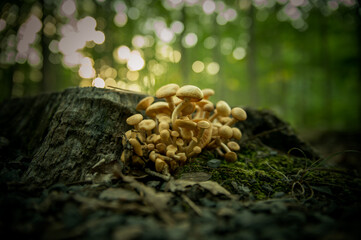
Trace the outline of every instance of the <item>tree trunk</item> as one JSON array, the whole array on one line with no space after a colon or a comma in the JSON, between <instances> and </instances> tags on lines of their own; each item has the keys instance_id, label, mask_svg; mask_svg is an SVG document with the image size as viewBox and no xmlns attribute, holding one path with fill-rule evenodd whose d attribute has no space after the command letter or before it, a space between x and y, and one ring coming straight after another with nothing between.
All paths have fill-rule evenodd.
<instances>
[{"instance_id":1,"label":"tree trunk","mask_svg":"<svg viewBox=\"0 0 361 240\"><path fill-rule=\"evenodd\" d=\"M47 185L58 182L67 183L84 180L92 173L92 166L101 160L110 164L120 159L123 147L120 140L120 136L130 129L125 120L130 116L136 113L135 106L145 95L131 92L92 88L71 88L59 93L45 94L29 98L21 98L9 100L0 105L0 155L1 163L6 169L14 165L21 165L22 172L19 172L19 179L25 182L33 182ZM270 113L265 111L259 111L247 108L248 120L236 125L243 133L243 141L257 140L261 143L285 152L294 147L302 149L306 156L312 157L316 156L312 149L298 138L287 124Z\"/></svg>"}]
</instances>

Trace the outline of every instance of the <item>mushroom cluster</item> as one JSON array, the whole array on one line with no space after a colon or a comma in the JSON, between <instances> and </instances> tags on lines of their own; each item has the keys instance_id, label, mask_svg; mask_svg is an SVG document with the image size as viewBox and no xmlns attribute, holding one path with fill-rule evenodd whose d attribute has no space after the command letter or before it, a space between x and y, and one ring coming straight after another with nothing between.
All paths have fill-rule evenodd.
<instances>
[{"instance_id":1,"label":"mushroom cluster","mask_svg":"<svg viewBox=\"0 0 361 240\"><path fill-rule=\"evenodd\" d=\"M199 154L205 149L214 149L229 162L233 162L237 160L237 154L234 152L241 148L236 141L241 139L242 135L241 131L237 128L231 126L238 121L242 121L246 120L247 116L246 112L240 107L231 108L225 101L218 101L215 107L209 99L215 92L211 89L201 89L192 85L187 85L180 87L176 84L172 83L159 88L156 93L156 98L161 99L165 99L165 101L154 102L154 97L150 96L146 97L140 101L135 109L150 118L145 120L140 113L131 116L125 121L134 128L125 133L125 138L123 143L127 142L132 146L133 152L127 156L126 151L123 151L121 160L143 168L149 163L155 165L155 170L163 174L167 174L174 171L180 166L184 165L189 159Z\"/></svg>"}]
</instances>

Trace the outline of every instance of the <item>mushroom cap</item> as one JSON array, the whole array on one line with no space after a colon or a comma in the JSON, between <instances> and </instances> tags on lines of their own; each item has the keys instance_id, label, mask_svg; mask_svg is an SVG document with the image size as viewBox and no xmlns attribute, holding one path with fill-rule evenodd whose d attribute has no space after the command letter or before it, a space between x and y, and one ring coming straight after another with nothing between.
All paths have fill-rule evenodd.
<instances>
[{"instance_id":1,"label":"mushroom cap","mask_svg":"<svg viewBox=\"0 0 361 240\"><path fill-rule=\"evenodd\" d=\"M209 103L205 105L204 104L203 110L208 112L212 112L214 110L214 106L213 103L209 102L211 103Z\"/></svg>"},{"instance_id":2,"label":"mushroom cap","mask_svg":"<svg viewBox=\"0 0 361 240\"><path fill-rule=\"evenodd\" d=\"M183 146L184 144L184 143L183 139L179 138L176 140L176 145L179 146Z\"/></svg>"},{"instance_id":3,"label":"mushroom cap","mask_svg":"<svg viewBox=\"0 0 361 240\"><path fill-rule=\"evenodd\" d=\"M240 121L243 121L247 119L247 114L243 109L239 107L236 107L231 110L232 117Z\"/></svg>"},{"instance_id":4,"label":"mushroom cap","mask_svg":"<svg viewBox=\"0 0 361 240\"><path fill-rule=\"evenodd\" d=\"M227 145L231 151L236 151L240 150L240 148L239 144L233 141L229 141L227 144Z\"/></svg>"},{"instance_id":5,"label":"mushroom cap","mask_svg":"<svg viewBox=\"0 0 361 240\"><path fill-rule=\"evenodd\" d=\"M157 172L161 172L166 168L167 164L168 163L164 162L161 158L156 158L155 165L156 170Z\"/></svg>"},{"instance_id":6,"label":"mushroom cap","mask_svg":"<svg viewBox=\"0 0 361 240\"><path fill-rule=\"evenodd\" d=\"M227 116L228 117L221 117L217 120L219 120L221 124L225 124L231 120L232 120L232 118Z\"/></svg>"},{"instance_id":7,"label":"mushroom cap","mask_svg":"<svg viewBox=\"0 0 361 240\"><path fill-rule=\"evenodd\" d=\"M159 98L167 98L176 95L177 90L179 89L179 85L172 83L170 84L168 84L161 87L156 91L156 97Z\"/></svg>"},{"instance_id":8,"label":"mushroom cap","mask_svg":"<svg viewBox=\"0 0 361 240\"><path fill-rule=\"evenodd\" d=\"M143 152L140 144L137 139L133 138L132 137L129 141L129 142L133 147L135 153L139 156L143 156Z\"/></svg>"},{"instance_id":9,"label":"mushroom cap","mask_svg":"<svg viewBox=\"0 0 361 240\"><path fill-rule=\"evenodd\" d=\"M171 111L167 102L156 102L149 106L146 110L146 115L152 118L155 118L157 114L164 113L168 114L166 115L171 115Z\"/></svg>"},{"instance_id":10,"label":"mushroom cap","mask_svg":"<svg viewBox=\"0 0 361 240\"><path fill-rule=\"evenodd\" d=\"M232 128L226 125L223 126L219 128L219 133L220 137L225 138L223 139L228 139L232 137L233 133Z\"/></svg>"},{"instance_id":11,"label":"mushroom cap","mask_svg":"<svg viewBox=\"0 0 361 240\"><path fill-rule=\"evenodd\" d=\"M231 151L232 152L227 152L224 156L227 162L235 162L237 159L237 155L236 153Z\"/></svg>"},{"instance_id":12,"label":"mushroom cap","mask_svg":"<svg viewBox=\"0 0 361 240\"><path fill-rule=\"evenodd\" d=\"M217 111L220 116L228 117L230 115L231 111L231 109L227 102L221 100L217 102L216 107Z\"/></svg>"},{"instance_id":13,"label":"mushroom cap","mask_svg":"<svg viewBox=\"0 0 361 240\"><path fill-rule=\"evenodd\" d=\"M153 96L149 96L144 98L137 104L136 109L138 111L139 111L147 109L149 106L150 105L154 102L154 98Z\"/></svg>"},{"instance_id":14,"label":"mushroom cap","mask_svg":"<svg viewBox=\"0 0 361 240\"><path fill-rule=\"evenodd\" d=\"M171 136L175 137L179 137L179 135L180 135L178 131L172 131L171 134Z\"/></svg>"},{"instance_id":15,"label":"mushroom cap","mask_svg":"<svg viewBox=\"0 0 361 240\"><path fill-rule=\"evenodd\" d=\"M197 154L199 154L202 150L202 148L198 146L196 146L193 148L193 152Z\"/></svg>"},{"instance_id":16,"label":"mushroom cap","mask_svg":"<svg viewBox=\"0 0 361 240\"><path fill-rule=\"evenodd\" d=\"M202 120L203 121L200 121L197 123L197 127L202 129L206 129L210 127L211 125L208 121Z\"/></svg>"},{"instance_id":17,"label":"mushroom cap","mask_svg":"<svg viewBox=\"0 0 361 240\"><path fill-rule=\"evenodd\" d=\"M236 139L236 140L240 140L242 137L242 133L238 128L234 127L232 129L233 133L232 137Z\"/></svg>"},{"instance_id":18,"label":"mushroom cap","mask_svg":"<svg viewBox=\"0 0 361 240\"><path fill-rule=\"evenodd\" d=\"M210 100L203 99L195 103L200 107L203 108L204 106L208 104L212 104L213 106L212 102L208 101Z\"/></svg>"},{"instance_id":19,"label":"mushroom cap","mask_svg":"<svg viewBox=\"0 0 361 240\"><path fill-rule=\"evenodd\" d=\"M126 122L127 124L132 126L135 125L139 123L143 120L143 116L140 114L135 114L131 116L126 119Z\"/></svg>"},{"instance_id":20,"label":"mushroom cap","mask_svg":"<svg viewBox=\"0 0 361 240\"><path fill-rule=\"evenodd\" d=\"M158 128L160 133L162 130L169 130L169 123L165 122L160 122Z\"/></svg>"},{"instance_id":21,"label":"mushroom cap","mask_svg":"<svg viewBox=\"0 0 361 240\"><path fill-rule=\"evenodd\" d=\"M185 85L178 89L177 93L176 91L176 96L182 100L187 99L192 102L196 102L200 101L203 97L203 93L198 87L191 85Z\"/></svg>"},{"instance_id":22,"label":"mushroom cap","mask_svg":"<svg viewBox=\"0 0 361 240\"><path fill-rule=\"evenodd\" d=\"M161 131L160 134L161 139L167 140L168 138L169 140L170 135L169 131L165 129Z\"/></svg>"},{"instance_id":23,"label":"mushroom cap","mask_svg":"<svg viewBox=\"0 0 361 240\"><path fill-rule=\"evenodd\" d=\"M170 117L168 116L170 115L162 115L164 116L160 116L158 117L157 115L157 117L160 123L161 122L165 122L169 124L171 121Z\"/></svg>"},{"instance_id":24,"label":"mushroom cap","mask_svg":"<svg viewBox=\"0 0 361 240\"><path fill-rule=\"evenodd\" d=\"M181 112L183 116L189 115L193 113L195 110L195 104L191 103L193 102L188 102L184 108L183 108Z\"/></svg>"},{"instance_id":25,"label":"mushroom cap","mask_svg":"<svg viewBox=\"0 0 361 240\"><path fill-rule=\"evenodd\" d=\"M142 120L139 124L139 128L142 130L144 130L148 131L154 129L156 125L155 121L151 119L144 119L146 120Z\"/></svg>"},{"instance_id":26,"label":"mushroom cap","mask_svg":"<svg viewBox=\"0 0 361 240\"><path fill-rule=\"evenodd\" d=\"M215 91L213 89L207 88L206 89L202 89L203 94L205 99L207 99L211 96L215 94Z\"/></svg>"},{"instance_id":27,"label":"mushroom cap","mask_svg":"<svg viewBox=\"0 0 361 240\"><path fill-rule=\"evenodd\" d=\"M175 105L175 106L179 105L183 100L175 96L173 97L173 101Z\"/></svg>"},{"instance_id":28,"label":"mushroom cap","mask_svg":"<svg viewBox=\"0 0 361 240\"><path fill-rule=\"evenodd\" d=\"M184 128L188 129L193 130L197 127L197 123L195 123L195 122L191 120L187 120L177 119L175 122L175 124L177 127Z\"/></svg>"},{"instance_id":29,"label":"mushroom cap","mask_svg":"<svg viewBox=\"0 0 361 240\"><path fill-rule=\"evenodd\" d=\"M166 148L167 151L176 152L178 150L177 146L176 146L172 144L170 146L169 144Z\"/></svg>"}]
</instances>

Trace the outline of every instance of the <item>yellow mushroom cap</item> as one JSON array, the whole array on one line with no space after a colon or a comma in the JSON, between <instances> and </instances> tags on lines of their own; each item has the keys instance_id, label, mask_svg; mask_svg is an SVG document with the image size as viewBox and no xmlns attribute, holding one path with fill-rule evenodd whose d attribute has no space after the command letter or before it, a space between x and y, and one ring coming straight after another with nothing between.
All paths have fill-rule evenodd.
<instances>
[{"instance_id":1,"label":"yellow mushroom cap","mask_svg":"<svg viewBox=\"0 0 361 240\"><path fill-rule=\"evenodd\" d=\"M212 112L214 110L214 106L213 103L209 102L211 103L209 103L205 105L204 104L203 110L208 112Z\"/></svg>"},{"instance_id":2,"label":"yellow mushroom cap","mask_svg":"<svg viewBox=\"0 0 361 240\"><path fill-rule=\"evenodd\" d=\"M139 124L139 128L142 130L149 131L155 128L156 124L154 120L150 119L144 119L146 120L142 120Z\"/></svg>"},{"instance_id":3,"label":"yellow mushroom cap","mask_svg":"<svg viewBox=\"0 0 361 240\"><path fill-rule=\"evenodd\" d=\"M188 102L182 110L181 112L183 116L189 115L193 113L195 110L195 104L191 103L193 102Z\"/></svg>"},{"instance_id":4,"label":"yellow mushroom cap","mask_svg":"<svg viewBox=\"0 0 361 240\"><path fill-rule=\"evenodd\" d=\"M171 111L167 102L156 102L149 106L146 110L146 115L152 118L155 118L157 114L164 113L168 114L166 115L171 115Z\"/></svg>"},{"instance_id":5,"label":"yellow mushroom cap","mask_svg":"<svg viewBox=\"0 0 361 240\"><path fill-rule=\"evenodd\" d=\"M227 162L235 162L237 159L237 154L235 152L229 151L231 152L227 152L224 156Z\"/></svg>"},{"instance_id":6,"label":"yellow mushroom cap","mask_svg":"<svg viewBox=\"0 0 361 240\"><path fill-rule=\"evenodd\" d=\"M208 101L210 100L203 99L195 103L200 107L203 108L204 106L208 104L212 104L213 106L212 102Z\"/></svg>"},{"instance_id":7,"label":"yellow mushroom cap","mask_svg":"<svg viewBox=\"0 0 361 240\"><path fill-rule=\"evenodd\" d=\"M161 172L165 169L167 165L166 162L164 162L161 158L157 158L155 162L155 167L157 172Z\"/></svg>"},{"instance_id":8,"label":"yellow mushroom cap","mask_svg":"<svg viewBox=\"0 0 361 240\"><path fill-rule=\"evenodd\" d=\"M129 125L133 126L140 123L143 119L143 116L140 114L135 114L131 116L126 119L126 123Z\"/></svg>"},{"instance_id":9,"label":"yellow mushroom cap","mask_svg":"<svg viewBox=\"0 0 361 240\"><path fill-rule=\"evenodd\" d=\"M243 109L239 107L236 107L231 110L232 117L240 121L243 121L247 119L247 114Z\"/></svg>"},{"instance_id":10,"label":"yellow mushroom cap","mask_svg":"<svg viewBox=\"0 0 361 240\"><path fill-rule=\"evenodd\" d=\"M215 94L215 91L213 89L207 88L206 89L202 89L203 94L205 99L207 99L211 96Z\"/></svg>"},{"instance_id":11,"label":"yellow mushroom cap","mask_svg":"<svg viewBox=\"0 0 361 240\"><path fill-rule=\"evenodd\" d=\"M161 87L156 91L156 97L159 98L167 98L176 95L177 90L179 89L179 85L172 83L170 84L168 84Z\"/></svg>"},{"instance_id":12,"label":"yellow mushroom cap","mask_svg":"<svg viewBox=\"0 0 361 240\"><path fill-rule=\"evenodd\" d=\"M175 124L177 127L184 128L188 129L193 130L197 127L197 123L193 122L195 121L189 120L177 119L175 122Z\"/></svg>"},{"instance_id":13,"label":"yellow mushroom cap","mask_svg":"<svg viewBox=\"0 0 361 240\"><path fill-rule=\"evenodd\" d=\"M227 145L231 151L236 151L240 150L240 146L238 145L239 144L233 141L229 141L227 144Z\"/></svg>"},{"instance_id":14,"label":"yellow mushroom cap","mask_svg":"<svg viewBox=\"0 0 361 240\"><path fill-rule=\"evenodd\" d=\"M234 127L232 129L233 133L232 137L236 139L236 140L240 140L242 137L242 133L238 128Z\"/></svg>"},{"instance_id":15,"label":"yellow mushroom cap","mask_svg":"<svg viewBox=\"0 0 361 240\"><path fill-rule=\"evenodd\" d=\"M136 110L139 111L147 109L154 101L154 97L150 96L143 98L138 104L136 107Z\"/></svg>"},{"instance_id":16,"label":"yellow mushroom cap","mask_svg":"<svg viewBox=\"0 0 361 240\"><path fill-rule=\"evenodd\" d=\"M197 127L202 129L206 129L210 127L211 125L208 121L202 120L203 121L200 121L197 123Z\"/></svg>"},{"instance_id":17,"label":"yellow mushroom cap","mask_svg":"<svg viewBox=\"0 0 361 240\"><path fill-rule=\"evenodd\" d=\"M185 85L178 89L177 93L176 91L176 96L179 98L184 100L187 99L192 102L196 102L200 101L203 97L203 93L198 87L191 85Z\"/></svg>"},{"instance_id":18,"label":"yellow mushroom cap","mask_svg":"<svg viewBox=\"0 0 361 240\"><path fill-rule=\"evenodd\" d=\"M202 148L198 146L196 146L193 148L193 152L196 152L194 153L199 154L202 150Z\"/></svg>"},{"instance_id":19,"label":"yellow mushroom cap","mask_svg":"<svg viewBox=\"0 0 361 240\"><path fill-rule=\"evenodd\" d=\"M229 116L231 112L231 109L228 104L229 103L225 103L227 102L221 100L217 102L216 107L217 111L220 116L228 117Z\"/></svg>"},{"instance_id":20,"label":"yellow mushroom cap","mask_svg":"<svg viewBox=\"0 0 361 240\"><path fill-rule=\"evenodd\" d=\"M225 125L221 127L220 127L218 132L220 136L221 137L225 139L228 139L232 137L233 133L232 129L230 129L232 128L226 125Z\"/></svg>"},{"instance_id":21,"label":"yellow mushroom cap","mask_svg":"<svg viewBox=\"0 0 361 240\"><path fill-rule=\"evenodd\" d=\"M143 156L143 152L140 144L137 139L133 138L131 138L130 140L129 138L129 143L133 146L134 152L139 156Z\"/></svg>"}]
</instances>

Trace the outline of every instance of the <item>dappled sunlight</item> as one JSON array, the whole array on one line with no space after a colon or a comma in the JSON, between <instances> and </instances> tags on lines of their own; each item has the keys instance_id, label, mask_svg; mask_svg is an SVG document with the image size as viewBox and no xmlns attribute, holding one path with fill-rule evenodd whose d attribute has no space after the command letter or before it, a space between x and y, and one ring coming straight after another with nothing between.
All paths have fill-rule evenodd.
<instances>
[{"instance_id":1,"label":"dappled sunlight","mask_svg":"<svg viewBox=\"0 0 361 240\"><path fill-rule=\"evenodd\" d=\"M109 88L114 87L154 94L156 88L167 83L187 84L192 82L219 90L218 98L228 98L231 105L241 101L250 106L276 109L293 124L313 124L308 117L314 114L330 125L345 126L354 124L357 114L350 109L358 102L358 68L355 61L359 58L357 39L360 18L357 14L357 0L330 0L322 1L300 0L241 0L234 2L214 0L163 0L157 1L93 0L79 1L73 0L29 1L5 1L1 8L0 21L0 78L4 79L3 96L26 96L45 91L54 91L71 86ZM341 110L350 113L347 120L341 120L336 113Z\"/></svg>"}]
</instances>

